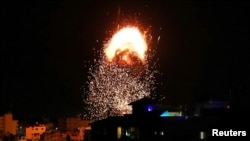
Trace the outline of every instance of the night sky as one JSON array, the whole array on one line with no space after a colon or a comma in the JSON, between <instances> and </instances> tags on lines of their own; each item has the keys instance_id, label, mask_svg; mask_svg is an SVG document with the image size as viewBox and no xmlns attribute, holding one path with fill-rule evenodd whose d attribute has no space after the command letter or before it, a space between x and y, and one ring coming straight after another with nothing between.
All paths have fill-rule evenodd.
<instances>
[{"instance_id":1,"label":"night sky","mask_svg":"<svg viewBox=\"0 0 250 141\"><path fill-rule=\"evenodd\" d=\"M153 38L152 48L156 50L155 60L160 59L157 63L157 69L163 74L156 79L162 84L157 87L157 93L165 95L170 103L191 103L197 100L206 99L228 99L231 92L232 98L249 97L248 59L250 55L247 51L249 47L249 15L250 3L245 2L209 1L196 2L192 1L186 2L151 2L147 1L141 2L128 2L124 1L108 2L100 2L88 0L72 2L68 1L54 0L46 1L38 0L36 1L9 1L1 3L1 84L0 107L1 113L11 110L16 118L32 118L44 116L53 118L81 113L83 108L81 97L84 91L80 88L86 84L88 74L87 70L93 62L95 53L110 36L110 31L114 31L118 25L125 21L138 22L144 29L148 28ZM160 35L160 43L155 42Z\"/></svg>"}]
</instances>

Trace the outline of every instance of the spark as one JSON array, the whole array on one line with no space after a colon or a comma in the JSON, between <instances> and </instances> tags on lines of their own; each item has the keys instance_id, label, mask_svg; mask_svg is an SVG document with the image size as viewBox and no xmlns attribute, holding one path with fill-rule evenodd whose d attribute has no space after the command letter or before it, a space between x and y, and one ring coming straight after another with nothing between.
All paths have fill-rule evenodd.
<instances>
[{"instance_id":1,"label":"spark","mask_svg":"<svg viewBox=\"0 0 250 141\"><path fill-rule=\"evenodd\" d=\"M154 90L155 78L156 70L154 70L154 65L150 64L148 59L152 58L147 50L148 49L147 42L144 35L135 27L125 27L114 34L107 44L105 44L100 52L100 57L94 61L94 65L89 68L89 75L87 84L88 88L85 91L85 96L83 99L84 103L86 104L84 118L88 119L95 120L103 119L110 116L121 116L125 114L130 114L132 109L128 104L144 97L150 96L151 92Z\"/></svg>"}]
</instances>

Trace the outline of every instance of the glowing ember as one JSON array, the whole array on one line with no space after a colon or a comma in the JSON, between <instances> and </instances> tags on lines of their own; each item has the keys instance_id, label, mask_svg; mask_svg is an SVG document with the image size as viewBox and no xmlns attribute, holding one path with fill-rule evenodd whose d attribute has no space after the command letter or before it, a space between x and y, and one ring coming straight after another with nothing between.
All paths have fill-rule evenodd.
<instances>
[{"instance_id":1,"label":"glowing ember","mask_svg":"<svg viewBox=\"0 0 250 141\"><path fill-rule=\"evenodd\" d=\"M104 47L100 54L100 59L95 61L93 66L89 70L90 75L87 83L88 87L83 98L84 103L86 104L84 118L87 119L96 120L105 118L109 116L120 116L131 113L131 108L128 104L144 97L149 96L154 89L155 79L154 74L158 72L154 70L155 64L149 64L147 50L147 45L143 35L139 31L136 27L128 27L122 29L115 34L108 43Z\"/></svg>"},{"instance_id":2,"label":"glowing ember","mask_svg":"<svg viewBox=\"0 0 250 141\"><path fill-rule=\"evenodd\" d=\"M108 61L112 61L116 55L118 55L122 54L121 59L127 63L128 64L132 64L132 58L133 56L137 56L143 63L145 58L145 53L147 49L147 45L143 35L140 32L137 28L133 27L127 27L122 29L115 34L107 45L107 46L104 51Z\"/></svg>"}]
</instances>

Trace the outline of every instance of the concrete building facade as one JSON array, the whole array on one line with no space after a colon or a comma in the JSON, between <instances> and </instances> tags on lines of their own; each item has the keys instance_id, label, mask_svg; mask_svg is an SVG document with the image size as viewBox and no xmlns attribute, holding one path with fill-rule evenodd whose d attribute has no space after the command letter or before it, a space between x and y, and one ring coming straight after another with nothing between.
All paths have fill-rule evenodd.
<instances>
[{"instance_id":1,"label":"concrete building facade","mask_svg":"<svg viewBox=\"0 0 250 141\"><path fill-rule=\"evenodd\" d=\"M0 134L8 135L9 134L16 135L16 134L18 127L18 120L14 120L13 118L13 114L11 113L7 113L2 116L0 116Z\"/></svg>"},{"instance_id":2,"label":"concrete building facade","mask_svg":"<svg viewBox=\"0 0 250 141\"><path fill-rule=\"evenodd\" d=\"M41 125L37 125L28 127L26 129L26 140L40 140L42 135L43 134L44 134L46 130L46 126L42 124Z\"/></svg>"},{"instance_id":3,"label":"concrete building facade","mask_svg":"<svg viewBox=\"0 0 250 141\"><path fill-rule=\"evenodd\" d=\"M90 127L90 123L93 121L89 120L82 120L80 116L74 116L76 117L71 117L61 118L59 119L58 126L60 131L67 131L71 132L76 131L83 127L85 128L89 128Z\"/></svg>"}]
</instances>

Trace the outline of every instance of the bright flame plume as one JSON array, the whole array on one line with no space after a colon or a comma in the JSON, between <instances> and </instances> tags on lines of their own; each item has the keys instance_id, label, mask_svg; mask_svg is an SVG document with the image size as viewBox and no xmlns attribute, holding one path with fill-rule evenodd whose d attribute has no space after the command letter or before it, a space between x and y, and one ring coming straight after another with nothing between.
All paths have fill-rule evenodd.
<instances>
[{"instance_id":1,"label":"bright flame plume","mask_svg":"<svg viewBox=\"0 0 250 141\"><path fill-rule=\"evenodd\" d=\"M116 56L122 54L121 59L127 63L127 64L131 64L133 59L130 57L134 56L138 57L143 63L145 59L145 53L147 50L147 44L144 37L138 29L139 28L131 27L127 27L118 31L112 38L107 45L104 51L108 61L112 62L115 57Z\"/></svg>"}]
</instances>

